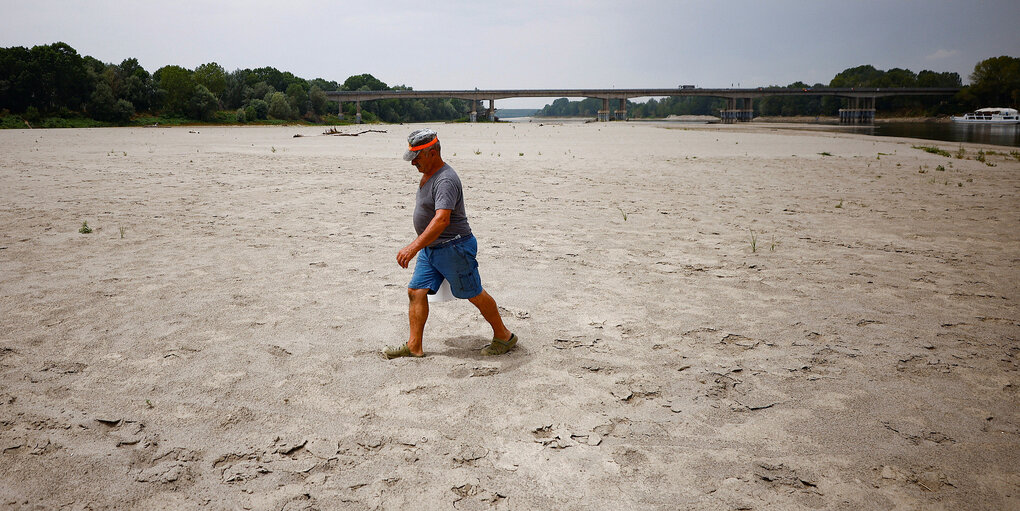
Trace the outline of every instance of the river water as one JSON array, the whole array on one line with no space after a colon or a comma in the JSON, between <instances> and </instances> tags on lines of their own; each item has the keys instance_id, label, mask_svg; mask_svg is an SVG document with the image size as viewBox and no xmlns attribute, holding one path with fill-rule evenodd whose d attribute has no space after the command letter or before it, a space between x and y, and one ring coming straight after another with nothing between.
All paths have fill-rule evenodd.
<instances>
[{"instance_id":1,"label":"river water","mask_svg":"<svg viewBox=\"0 0 1020 511\"><path fill-rule=\"evenodd\" d=\"M810 129L848 133L846 132L877 136L913 138L948 142L963 142L1015 147L1020 147L1020 125L984 125L947 122L881 122L871 126L850 126L820 123L809 123ZM588 118L561 118L522 117L502 119L511 122L578 123L592 121ZM649 120L628 121L673 125L680 124L705 124L679 121ZM789 124L790 129L796 128L797 124Z\"/></svg>"},{"instance_id":2,"label":"river water","mask_svg":"<svg viewBox=\"0 0 1020 511\"><path fill-rule=\"evenodd\" d=\"M842 127L838 130L880 136L905 137L941 141L974 143L1005 146L1020 147L1020 125L991 125L965 124L949 122L887 122L865 127Z\"/></svg>"}]
</instances>

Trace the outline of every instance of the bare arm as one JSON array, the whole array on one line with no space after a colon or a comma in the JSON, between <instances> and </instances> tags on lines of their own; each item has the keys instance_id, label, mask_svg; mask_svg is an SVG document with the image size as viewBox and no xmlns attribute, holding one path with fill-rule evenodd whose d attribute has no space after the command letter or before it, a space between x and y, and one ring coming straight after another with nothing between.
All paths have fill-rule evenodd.
<instances>
[{"instance_id":1,"label":"bare arm","mask_svg":"<svg viewBox=\"0 0 1020 511\"><path fill-rule=\"evenodd\" d=\"M450 224L450 217L452 210L448 209L438 209L426 229L411 243L399 251L397 255L397 261L400 266L404 268L408 267L409 263L417 254L422 249L434 242Z\"/></svg>"}]
</instances>

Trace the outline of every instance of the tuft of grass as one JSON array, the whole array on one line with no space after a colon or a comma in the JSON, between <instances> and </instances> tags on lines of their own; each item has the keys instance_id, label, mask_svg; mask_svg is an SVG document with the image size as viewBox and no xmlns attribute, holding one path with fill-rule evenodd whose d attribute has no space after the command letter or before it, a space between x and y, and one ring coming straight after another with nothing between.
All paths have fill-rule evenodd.
<instances>
[{"instance_id":1,"label":"tuft of grass","mask_svg":"<svg viewBox=\"0 0 1020 511\"><path fill-rule=\"evenodd\" d=\"M1008 154L1017 160L1020 161L1020 151L1012 151Z\"/></svg>"},{"instance_id":2,"label":"tuft of grass","mask_svg":"<svg viewBox=\"0 0 1020 511\"><path fill-rule=\"evenodd\" d=\"M524 153L523 152L519 152L519 156L522 157L524 156Z\"/></svg>"},{"instance_id":3,"label":"tuft of grass","mask_svg":"<svg viewBox=\"0 0 1020 511\"><path fill-rule=\"evenodd\" d=\"M125 227L119 227L120 238L122 239L125 237L126 229Z\"/></svg>"},{"instance_id":4,"label":"tuft of grass","mask_svg":"<svg viewBox=\"0 0 1020 511\"><path fill-rule=\"evenodd\" d=\"M979 150L977 155L975 159L980 162L984 163L986 160L986 154L983 150Z\"/></svg>"},{"instance_id":5,"label":"tuft of grass","mask_svg":"<svg viewBox=\"0 0 1020 511\"><path fill-rule=\"evenodd\" d=\"M843 208L843 201L841 198L839 202L835 207L836 208Z\"/></svg>"},{"instance_id":6,"label":"tuft of grass","mask_svg":"<svg viewBox=\"0 0 1020 511\"><path fill-rule=\"evenodd\" d=\"M946 170L944 166L943 165L939 165L934 169L937 171L944 171Z\"/></svg>"},{"instance_id":7,"label":"tuft of grass","mask_svg":"<svg viewBox=\"0 0 1020 511\"><path fill-rule=\"evenodd\" d=\"M757 237L753 230L749 228L750 236L750 246L752 253L756 253L757 245Z\"/></svg>"},{"instance_id":8,"label":"tuft of grass","mask_svg":"<svg viewBox=\"0 0 1020 511\"><path fill-rule=\"evenodd\" d=\"M958 151L954 155L956 159L962 159L966 156L966 151L962 145L962 144L958 147Z\"/></svg>"},{"instance_id":9,"label":"tuft of grass","mask_svg":"<svg viewBox=\"0 0 1020 511\"><path fill-rule=\"evenodd\" d=\"M775 236L773 234L772 238L771 243L769 248L770 252L774 252L776 248L777 244L775 240Z\"/></svg>"},{"instance_id":10,"label":"tuft of grass","mask_svg":"<svg viewBox=\"0 0 1020 511\"><path fill-rule=\"evenodd\" d=\"M922 150L926 152L943 156L948 157L953 156L947 151L942 149L935 146L911 146L915 149Z\"/></svg>"},{"instance_id":11,"label":"tuft of grass","mask_svg":"<svg viewBox=\"0 0 1020 511\"><path fill-rule=\"evenodd\" d=\"M82 234L88 234L93 232L92 228L88 227L87 221L83 221L82 225L79 230L78 232Z\"/></svg>"},{"instance_id":12,"label":"tuft of grass","mask_svg":"<svg viewBox=\"0 0 1020 511\"><path fill-rule=\"evenodd\" d=\"M480 155L481 153L482 152L478 149L475 149L474 152L475 155Z\"/></svg>"},{"instance_id":13,"label":"tuft of grass","mask_svg":"<svg viewBox=\"0 0 1020 511\"><path fill-rule=\"evenodd\" d=\"M271 152L274 153L277 151L275 147L276 146L271 146Z\"/></svg>"},{"instance_id":14,"label":"tuft of grass","mask_svg":"<svg viewBox=\"0 0 1020 511\"><path fill-rule=\"evenodd\" d=\"M624 221L627 221L627 215L625 211L624 213L624 210L618 206L618 211L619 209L623 217Z\"/></svg>"}]
</instances>

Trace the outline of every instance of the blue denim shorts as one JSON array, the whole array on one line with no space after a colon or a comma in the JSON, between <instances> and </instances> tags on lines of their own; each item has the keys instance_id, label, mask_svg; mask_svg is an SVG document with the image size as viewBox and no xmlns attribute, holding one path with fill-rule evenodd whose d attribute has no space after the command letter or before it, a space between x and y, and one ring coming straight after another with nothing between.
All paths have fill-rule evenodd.
<instances>
[{"instance_id":1,"label":"blue denim shorts","mask_svg":"<svg viewBox=\"0 0 1020 511\"><path fill-rule=\"evenodd\" d=\"M429 289L429 294L435 294L444 280L448 280L453 295L458 298L469 299L479 295L483 290L476 260L477 242L473 234L468 236L456 238L434 248L426 248L420 251L417 257L414 272L408 288L413 289Z\"/></svg>"}]
</instances>

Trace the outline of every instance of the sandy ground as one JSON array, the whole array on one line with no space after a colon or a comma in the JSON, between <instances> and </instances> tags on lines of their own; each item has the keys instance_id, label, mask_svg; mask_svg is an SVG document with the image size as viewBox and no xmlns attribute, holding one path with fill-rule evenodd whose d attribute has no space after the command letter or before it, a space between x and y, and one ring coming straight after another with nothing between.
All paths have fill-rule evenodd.
<instances>
[{"instance_id":1,"label":"sandy ground","mask_svg":"<svg viewBox=\"0 0 1020 511\"><path fill-rule=\"evenodd\" d=\"M468 213L479 242L482 279L522 344L506 357L484 358L477 353L492 332L467 301L434 304L426 333L427 358L385 361L378 350L407 339L406 286L411 272L396 265L395 253L413 238L411 214L418 173L400 158L410 126L345 127L388 130L354 137L320 136L321 127L0 130L0 506L6 509L1012 509L1020 508L1020 462L1018 266L1020 259L1020 161L999 153L983 162L928 154L910 145L958 146L900 139L721 125L672 128L636 123L546 125L436 125L447 158L465 183Z\"/></svg>"}]
</instances>

